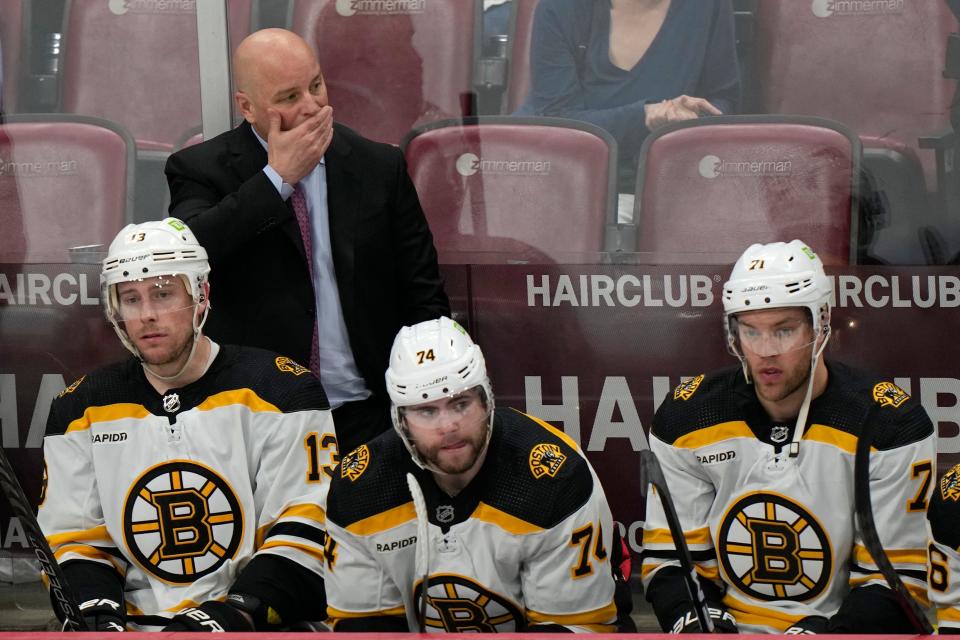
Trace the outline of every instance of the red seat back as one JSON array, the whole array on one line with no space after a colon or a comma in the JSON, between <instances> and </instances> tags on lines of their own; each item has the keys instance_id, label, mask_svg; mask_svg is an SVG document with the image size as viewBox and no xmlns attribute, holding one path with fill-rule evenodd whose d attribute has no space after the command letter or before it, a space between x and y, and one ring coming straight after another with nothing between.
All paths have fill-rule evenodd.
<instances>
[{"instance_id":1,"label":"red seat back","mask_svg":"<svg viewBox=\"0 0 960 640\"><path fill-rule=\"evenodd\" d=\"M409 172L417 190L442 261L461 261L469 254L488 252L514 254L515 259L531 262L565 261L574 255L603 251L606 226L614 223L615 148L608 134L593 126L568 121L493 117L447 122L415 131L404 146ZM482 255L470 255L470 261L484 260ZM570 126L557 126L560 121Z\"/></svg>"},{"instance_id":2,"label":"red seat back","mask_svg":"<svg viewBox=\"0 0 960 640\"><path fill-rule=\"evenodd\" d=\"M797 0L758 3L758 82L763 108L768 113L815 115L843 122L864 139L864 145L886 147L885 139L899 140L916 149L918 136L945 129L955 83L942 77L947 33L957 30L957 22L943 0L912 0L896 3L867 3ZM930 185L935 177L933 153L925 151L920 153ZM883 12L888 5L895 5L896 11Z\"/></svg>"},{"instance_id":3,"label":"red seat back","mask_svg":"<svg viewBox=\"0 0 960 640\"><path fill-rule=\"evenodd\" d=\"M0 202L5 203L0 209L0 262L23 263L65 263L71 261L71 248L98 244L103 252L118 231L131 220L133 172L133 144L128 135L103 123L81 118L47 121L20 116L0 125ZM75 253L72 259L83 259Z\"/></svg>"},{"instance_id":4,"label":"red seat back","mask_svg":"<svg viewBox=\"0 0 960 640\"><path fill-rule=\"evenodd\" d=\"M98 116L120 123L133 135L139 149L171 151L184 130L201 124L201 115L196 10L185 11L180 3L158 3L153 10L140 9L135 3L123 3L76 0L68 4L62 48L63 63L61 93L61 107L64 112ZM250 0L231 0L228 7L231 46L235 46L250 29Z\"/></svg>"},{"instance_id":5,"label":"red seat back","mask_svg":"<svg viewBox=\"0 0 960 640\"><path fill-rule=\"evenodd\" d=\"M479 48L480 8L476 0L461 0L423 3L422 10L386 13L363 9L363 4L340 0L298 0L293 9L292 28L314 47L322 67L336 119L372 139L396 144L416 125L441 119L471 114L473 66Z\"/></svg>"},{"instance_id":6,"label":"red seat back","mask_svg":"<svg viewBox=\"0 0 960 640\"><path fill-rule=\"evenodd\" d=\"M771 117L730 116L690 121L655 131L643 145L637 191L637 251L648 253L652 262L732 263L749 244L802 239L813 247L828 265L849 264L855 251L856 213L860 149L858 138L841 126L818 119L794 119Z\"/></svg>"}]
</instances>

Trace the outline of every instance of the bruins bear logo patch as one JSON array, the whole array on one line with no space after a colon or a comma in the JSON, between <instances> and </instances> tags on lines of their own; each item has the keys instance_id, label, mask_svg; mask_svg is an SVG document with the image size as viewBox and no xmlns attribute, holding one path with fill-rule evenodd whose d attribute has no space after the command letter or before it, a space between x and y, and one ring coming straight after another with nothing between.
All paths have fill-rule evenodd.
<instances>
[{"instance_id":1,"label":"bruins bear logo patch","mask_svg":"<svg viewBox=\"0 0 960 640\"><path fill-rule=\"evenodd\" d=\"M898 409L910 396L903 390L893 383L884 381L877 384L873 387L872 396L875 401L882 407L891 406Z\"/></svg>"},{"instance_id":2,"label":"bruins bear logo patch","mask_svg":"<svg viewBox=\"0 0 960 640\"><path fill-rule=\"evenodd\" d=\"M555 444L541 443L532 448L529 458L529 463L530 469L534 477L538 479L546 475L554 478L566 459L559 446Z\"/></svg>"},{"instance_id":3,"label":"bruins bear logo patch","mask_svg":"<svg viewBox=\"0 0 960 640\"><path fill-rule=\"evenodd\" d=\"M942 497L944 501L948 500L956 501L960 500L960 464L953 466L949 471L948 470L940 480L939 486Z\"/></svg>"},{"instance_id":4,"label":"bruins bear logo patch","mask_svg":"<svg viewBox=\"0 0 960 640\"><path fill-rule=\"evenodd\" d=\"M342 458L340 463L341 477L349 479L355 482L364 473L368 466L370 458L370 453L367 445L362 445Z\"/></svg>"},{"instance_id":5,"label":"bruins bear logo patch","mask_svg":"<svg viewBox=\"0 0 960 640\"><path fill-rule=\"evenodd\" d=\"M703 380L705 375L701 374L694 378L681 383L675 388L673 396L675 400L681 400L686 401L693 395Z\"/></svg>"},{"instance_id":6,"label":"bruins bear logo patch","mask_svg":"<svg viewBox=\"0 0 960 640\"><path fill-rule=\"evenodd\" d=\"M282 372L291 373L296 376L300 376L304 373L309 373L309 369L301 365L289 357L280 356L275 359L276 367Z\"/></svg>"}]
</instances>

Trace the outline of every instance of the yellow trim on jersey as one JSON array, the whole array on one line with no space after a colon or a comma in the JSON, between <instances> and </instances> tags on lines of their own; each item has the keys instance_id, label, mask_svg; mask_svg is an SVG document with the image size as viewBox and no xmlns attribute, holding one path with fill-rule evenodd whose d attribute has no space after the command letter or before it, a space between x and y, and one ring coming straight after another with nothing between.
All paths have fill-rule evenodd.
<instances>
[{"instance_id":1,"label":"yellow trim on jersey","mask_svg":"<svg viewBox=\"0 0 960 640\"><path fill-rule=\"evenodd\" d=\"M381 513L362 519L347 526L346 530L356 535L370 535L379 533L416 519L416 514L412 501L398 506Z\"/></svg>"},{"instance_id":2,"label":"yellow trim on jersey","mask_svg":"<svg viewBox=\"0 0 960 640\"><path fill-rule=\"evenodd\" d=\"M960 622L960 611L951 607L937 607L937 617L938 621L944 620L942 621Z\"/></svg>"},{"instance_id":3,"label":"yellow trim on jersey","mask_svg":"<svg viewBox=\"0 0 960 640\"><path fill-rule=\"evenodd\" d=\"M241 388L222 392L208 397L201 404L196 407L197 410L206 411L228 406L239 405L245 406L255 412L268 412L281 413L280 409L259 397L252 389L246 388Z\"/></svg>"},{"instance_id":4,"label":"yellow trim on jersey","mask_svg":"<svg viewBox=\"0 0 960 640\"><path fill-rule=\"evenodd\" d=\"M73 531L46 536L47 544L52 548L62 544L70 542L93 541L110 541L111 538L105 525L101 525L87 530Z\"/></svg>"},{"instance_id":5,"label":"yellow trim on jersey","mask_svg":"<svg viewBox=\"0 0 960 640\"><path fill-rule=\"evenodd\" d=\"M283 540L271 540L260 547L259 551L272 548L280 547L295 548L309 555L322 562L324 561L323 551L322 547L312 547L306 544Z\"/></svg>"},{"instance_id":6,"label":"yellow trim on jersey","mask_svg":"<svg viewBox=\"0 0 960 640\"><path fill-rule=\"evenodd\" d=\"M371 616L405 616L405 609L402 605L400 606L382 610L355 612L349 612L340 610L328 605L327 608L327 617L333 619L349 619L366 617Z\"/></svg>"},{"instance_id":7,"label":"yellow trim on jersey","mask_svg":"<svg viewBox=\"0 0 960 640\"><path fill-rule=\"evenodd\" d=\"M698 575L704 578L718 583L720 579L719 571L719 567L715 565L707 567L695 563L694 569ZM641 579L646 580L649 574L664 566L671 561L667 560L656 564L649 563L648 561L644 561L641 566ZM675 563L668 566L679 566L679 564Z\"/></svg>"},{"instance_id":8,"label":"yellow trim on jersey","mask_svg":"<svg viewBox=\"0 0 960 640\"><path fill-rule=\"evenodd\" d=\"M757 625L765 625L776 628L780 631L784 631L798 621L805 617L805 615L792 615L784 612L749 604L732 597L729 593L724 595L722 600L738 623Z\"/></svg>"},{"instance_id":9,"label":"yellow trim on jersey","mask_svg":"<svg viewBox=\"0 0 960 640\"><path fill-rule=\"evenodd\" d=\"M103 423L127 418L132 419L142 419L152 414L142 405L131 403L118 403L109 405L88 407L81 417L70 422L64 434L89 429L93 423Z\"/></svg>"},{"instance_id":10,"label":"yellow trim on jersey","mask_svg":"<svg viewBox=\"0 0 960 640\"><path fill-rule=\"evenodd\" d=\"M643 544L660 544L673 543L673 539L672 535L668 529L643 529ZM684 537L688 545L707 544L711 544L710 532L708 527L702 527L702 528L684 532Z\"/></svg>"},{"instance_id":11,"label":"yellow trim on jersey","mask_svg":"<svg viewBox=\"0 0 960 640\"><path fill-rule=\"evenodd\" d=\"M565 433L543 420L531 415L518 411L517 412L529 418L546 429L551 433L562 440L575 451L579 452L580 449L576 442Z\"/></svg>"},{"instance_id":12,"label":"yellow trim on jersey","mask_svg":"<svg viewBox=\"0 0 960 640\"><path fill-rule=\"evenodd\" d=\"M812 424L804 433L802 439L814 441L830 445L835 447L851 455L855 455L858 438L850 433L825 425L819 424ZM870 448L871 453L875 453L878 451L874 446Z\"/></svg>"},{"instance_id":13,"label":"yellow trim on jersey","mask_svg":"<svg viewBox=\"0 0 960 640\"><path fill-rule=\"evenodd\" d=\"M319 506L314 504L299 504L287 508L276 518L258 528L255 537L255 547L259 548L266 536L266 533L279 521L285 518L298 518L310 520L322 526L325 526L325 510Z\"/></svg>"},{"instance_id":14,"label":"yellow trim on jersey","mask_svg":"<svg viewBox=\"0 0 960 640\"><path fill-rule=\"evenodd\" d=\"M199 607L201 603L199 603L190 599L187 599L169 608L163 610L169 612L176 613L180 611L185 608L192 607ZM216 600L222 600L221 598Z\"/></svg>"},{"instance_id":15,"label":"yellow trim on jersey","mask_svg":"<svg viewBox=\"0 0 960 640\"><path fill-rule=\"evenodd\" d=\"M912 596L925 606L930 606L925 584L919 585L912 582L908 579L903 579L902 582ZM886 586L886 581L882 574L878 572L863 576L849 579L849 584L853 587L860 586L871 581L875 581Z\"/></svg>"},{"instance_id":16,"label":"yellow trim on jersey","mask_svg":"<svg viewBox=\"0 0 960 640\"><path fill-rule=\"evenodd\" d=\"M672 445L678 448L694 449L718 443L726 440L738 438L747 438L756 439L755 435L745 421L731 421L700 429L680 437Z\"/></svg>"},{"instance_id":17,"label":"yellow trim on jersey","mask_svg":"<svg viewBox=\"0 0 960 640\"><path fill-rule=\"evenodd\" d=\"M925 607L929 607L930 604L926 588L926 584L920 585L915 584L908 579L903 579L905 576L901 576L904 585L913 597L921 603ZM856 577L850 577L848 582L851 587L857 587L871 581L875 581L886 586L887 584L886 580L881 573L878 572Z\"/></svg>"},{"instance_id":18,"label":"yellow trim on jersey","mask_svg":"<svg viewBox=\"0 0 960 640\"><path fill-rule=\"evenodd\" d=\"M481 501L471 515L472 518L495 525L508 532L514 535L522 535L543 532L542 528L498 509Z\"/></svg>"},{"instance_id":19,"label":"yellow trim on jersey","mask_svg":"<svg viewBox=\"0 0 960 640\"><path fill-rule=\"evenodd\" d=\"M617 616L616 604L612 601L605 606L589 611L571 614L546 614L530 609L526 609L526 615L529 620L535 623L554 623L562 625L569 625L582 626L587 625L605 627L611 627Z\"/></svg>"},{"instance_id":20,"label":"yellow trim on jersey","mask_svg":"<svg viewBox=\"0 0 960 640\"><path fill-rule=\"evenodd\" d=\"M898 549L884 550L891 563L927 565L927 555L925 550L913 549ZM855 561L862 564L873 564L875 567L875 562L865 547L861 545L854 545L853 552L853 556Z\"/></svg>"},{"instance_id":21,"label":"yellow trim on jersey","mask_svg":"<svg viewBox=\"0 0 960 640\"><path fill-rule=\"evenodd\" d=\"M71 553L82 556L87 559L110 565L123 577L126 573L126 566L121 563L118 559L109 554L88 545L76 544L68 544L59 548L54 554L54 559L61 563L63 556Z\"/></svg>"}]
</instances>

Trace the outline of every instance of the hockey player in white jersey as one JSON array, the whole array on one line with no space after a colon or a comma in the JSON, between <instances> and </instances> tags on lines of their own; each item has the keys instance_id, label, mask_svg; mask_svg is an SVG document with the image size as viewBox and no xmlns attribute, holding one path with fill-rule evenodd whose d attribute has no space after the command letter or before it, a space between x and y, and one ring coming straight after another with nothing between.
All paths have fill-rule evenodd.
<instances>
[{"instance_id":1,"label":"hockey player in white jersey","mask_svg":"<svg viewBox=\"0 0 960 640\"><path fill-rule=\"evenodd\" d=\"M955 465L944 474L934 488L927 515L930 527L931 538L928 548L928 586L931 602L935 607L939 634L960 634L960 553L960 465Z\"/></svg>"},{"instance_id":2,"label":"hockey player in white jersey","mask_svg":"<svg viewBox=\"0 0 960 640\"><path fill-rule=\"evenodd\" d=\"M867 417L875 431L869 469L870 494L879 537L902 581L915 598L926 604L925 564L926 530L924 520L936 456L934 428L921 405L889 380L822 358L830 334L831 284L817 255L800 241L750 246L736 263L723 289L724 327L729 350L742 361L740 367L696 377L679 385L660 407L652 425L650 443L661 464L715 622L722 631L786 633L913 632L912 625L866 549L854 512L854 454ZM658 500L648 500L644 536L643 575L647 596L664 631L691 632L700 629L684 591L674 545Z\"/></svg>"},{"instance_id":3,"label":"hockey player in white jersey","mask_svg":"<svg viewBox=\"0 0 960 640\"><path fill-rule=\"evenodd\" d=\"M457 323L444 317L401 329L394 343L386 376L396 429L345 455L331 485L327 515L327 560L328 612L335 631L401 631L423 629L436 632L615 631L619 625L616 592L629 598L627 586L613 569L619 562L610 510L595 472L572 439L540 420L511 409L496 409L481 350ZM623 609L621 624L630 625Z\"/></svg>"},{"instance_id":4,"label":"hockey player in white jersey","mask_svg":"<svg viewBox=\"0 0 960 640\"><path fill-rule=\"evenodd\" d=\"M101 276L102 303L107 317L133 357L78 379L53 401L44 442L45 482L38 520L77 598L86 623L94 630L246 631L275 628L325 617L322 552L325 496L338 455L332 419L321 384L302 365L264 350L215 344L201 333L210 308L207 255L188 228L175 218L127 226L110 245Z\"/></svg>"}]
</instances>

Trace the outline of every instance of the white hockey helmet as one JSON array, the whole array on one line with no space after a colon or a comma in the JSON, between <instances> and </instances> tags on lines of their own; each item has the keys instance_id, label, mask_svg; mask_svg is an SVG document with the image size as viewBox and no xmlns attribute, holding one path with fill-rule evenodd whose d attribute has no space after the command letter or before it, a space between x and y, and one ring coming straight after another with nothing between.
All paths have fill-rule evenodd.
<instances>
[{"instance_id":1,"label":"white hockey helmet","mask_svg":"<svg viewBox=\"0 0 960 640\"><path fill-rule=\"evenodd\" d=\"M477 387L481 388L488 413L487 443L492 432L494 400L481 349L458 323L447 317L441 318L403 327L395 338L391 351L388 369L385 374L388 393L392 402L391 415L394 426L417 465L435 471L424 463L411 440L404 421L403 408L450 397Z\"/></svg>"},{"instance_id":2,"label":"white hockey helmet","mask_svg":"<svg viewBox=\"0 0 960 640\"><path fill-rule=\"evenodd\" d=\"M101 288L101 299L105 313L126 348L139 358L140 354L120 324L121 320L116 290L119 283L148 279L160 276L180 276L195 305L205 301L204 285L207 281L210 268L206 252L187 225L178 219L169 217L162 220L127 225L113 240L103 263L100 280ZM201 317L194 317L194 333L196 339L210 309L208 304Z\"/></svg>"},{"instance_id":3,"label":"white hockey helmet","mask_svg":"<svg viewBox=\"0 0 960 640\"><path fill-rule=\"evenodd\" d=\"M728 347L733 354L739 357L731 321L740 312L789 307L802 307L809 310L814 334L817 338L830 334L830 301L832 293L831 282L824 272L822 261L806 244L799 240L794 240L788 243L752 244L735 263L729 279L723 286L724 327Z\"/></svg>"}]
</instances>

